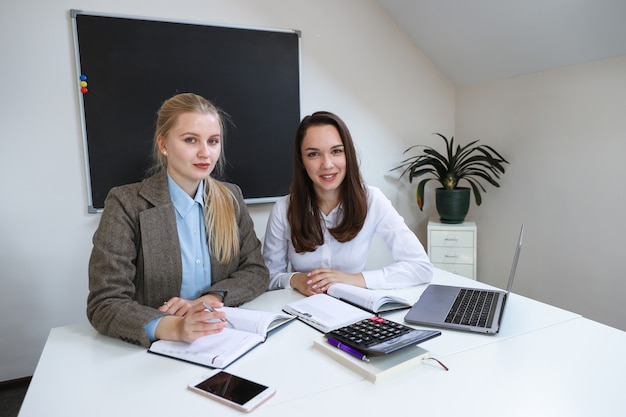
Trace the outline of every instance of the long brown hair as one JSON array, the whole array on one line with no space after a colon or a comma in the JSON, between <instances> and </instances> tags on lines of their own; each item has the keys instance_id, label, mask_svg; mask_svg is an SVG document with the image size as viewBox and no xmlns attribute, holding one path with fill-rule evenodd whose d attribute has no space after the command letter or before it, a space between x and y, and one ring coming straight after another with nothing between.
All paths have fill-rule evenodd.
<instances>
[{"instance_id":1,"label":"long brown hair","mask_svg":"<svg viewBox=\"0 0 626 417\"><path fill-rule=\"evenodd\" d=\"M311 252L324 243L321 213L318 204L312 181L306 171L303 163L301 146L308 128L313 126L330 125L336 128L343 143L346 160L346 175L341 185L340 202L343 214L337 226L328 230L338 242L346 242L352 240L362 228L367 214L367 198L352 137L347 127L341 118L330 112L320 111L304 117L298 127L295 138L294 155L294 171L290 188L289 207L287 211L287 216L291 229L291 240L297 253Z\"/></svg>"},{"instance_id":2,"label":"long brown hair","mask_svg":"<svg viewBox=\"0 0 626 417\"><path fill-rule=\"evenodd\" d=\"M209 249L221 263L225 264L238 257L240 241L235 211L239 209L237 201L231 191L222 183L209 175L204 179L204 218ZM167 168L167 159L160 151L158 144L158 137L166 137L175 125L180 115L186 113L213 114L219 121L222 146L220 155L212 173L222 174L225 165L224 146L224 119L226 115L213 104L201 96L191 93L184 93L173 96L164 102L158 111L154 139L153 158L155 162L151 172Z\"/></svg>"}]
</instances>

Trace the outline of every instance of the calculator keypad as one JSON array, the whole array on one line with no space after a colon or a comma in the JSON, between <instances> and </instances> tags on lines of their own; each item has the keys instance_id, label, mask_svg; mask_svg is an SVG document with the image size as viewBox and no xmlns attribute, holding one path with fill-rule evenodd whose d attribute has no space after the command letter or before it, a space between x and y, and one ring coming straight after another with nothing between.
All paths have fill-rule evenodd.
<instances>
[{"instance_id":1,"label":"calculator keypad","mask_svg":"<svg viewBox=\"0 0 626 417\"><path fill-rule=\"evenodd\" d=\"M333 331L326 334L326 335L365 354L372 355L385 355L408 346L412 346L440 335L440 331L426 330L420 330L389 320L379 317L371 317Z\"/></svg>"},{"instance_id":2,"label":"calculator keypad","mask_svg":"<svg viewBox=\"0 0 626 417\"><path fill-rule=\"evenodd\" d=\"M400 336L414 329L401 324L383 319L379 317L372 317L331 332L331 336L338 340L346 342L355 347L368 347Z\"/></svg>"}]
</instances>

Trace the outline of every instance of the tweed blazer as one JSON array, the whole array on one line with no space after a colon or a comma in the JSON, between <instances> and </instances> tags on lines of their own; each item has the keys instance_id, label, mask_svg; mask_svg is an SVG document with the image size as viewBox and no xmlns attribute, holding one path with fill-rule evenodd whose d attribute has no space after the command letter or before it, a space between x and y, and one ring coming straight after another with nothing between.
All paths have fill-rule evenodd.
<instances>
[{"instance_id":1,"label":"tweed blazer","mask_svg":"<svg viewBox=\"0 0 626 417\"><path fill-rule=\"evenodd\" d=\"M180 295L182 279L182 260L174 207L169 194L166 172L164 170L141 182L117 187L109 191L99 225L93 237L93 247L89 263L89 293L87 301L87 316L93 327L101 333L143 346L149 346L150 342L143 327L150 321L165 314L156 309L172 297ZM224 292L224 305L236 306L254 298L268 289L269 275L261 254L261 244L254 231L253 223L239 187L233 184L225 183L238 200L237 218L240 240L240 257L223 266L211 253L212 285L201 293Z\"/></svg>"}]
</instances>

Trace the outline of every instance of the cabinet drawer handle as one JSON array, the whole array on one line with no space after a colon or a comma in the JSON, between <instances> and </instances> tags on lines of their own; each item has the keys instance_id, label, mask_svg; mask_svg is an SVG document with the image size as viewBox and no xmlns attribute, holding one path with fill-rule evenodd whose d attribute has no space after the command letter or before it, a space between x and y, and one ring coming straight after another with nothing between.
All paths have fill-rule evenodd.
<instances>
[{"instance_id":1,"label":"cabinet drawer handle","mask_svg":"<svg viewBox=\"0 0 626 417\"><path fill-rule=\"evenodd\" d=\"M456 241L454 242L458 241L458 238L455 236L446 236L444 240L447 241Z\"/></svg>"},{"instance_id":2,"label":"cabinet drawer handle","mask_svg":"<svg viewBox=\"0 0 626 417\"><path fill-rule=\"evenodd\" d=\"M445 254L444 257L449 258L458 258L458 255L456 254Z\"/></svg>"}]
</instances>

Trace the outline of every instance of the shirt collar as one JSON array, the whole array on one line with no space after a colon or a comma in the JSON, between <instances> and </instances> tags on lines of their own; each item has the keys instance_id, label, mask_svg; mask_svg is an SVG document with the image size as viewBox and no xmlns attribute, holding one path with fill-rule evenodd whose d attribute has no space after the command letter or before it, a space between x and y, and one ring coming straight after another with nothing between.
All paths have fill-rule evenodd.
<instances>
[{"instance_id":1,"label":"shirt collar","mask_svg":"<svg viewBox=\"0 0 626 417\"><path fill-rule=\"evenodd\" d=\"M327 222L336 222L338 218L340 218L343 214L343 207L342 203L339 203L336 207L331 210L328 215L325 215L320 209L320 213L323 219Z\"/></svg>"},{"instance_id":2,"label":"shirt collar","mask_svg":"<svg viewBox=\"0 0 626 417\"><path fill-rule=\"evenodd\" d=\"M170 197L175 208L179 215L184 218L191 210L195 203L198 203L203 209L203 187L204 181L200 182L198 189L193 199L174 181L169 174L167 174L168 182L168 186Z\"/></svg>"}]
</instances>

